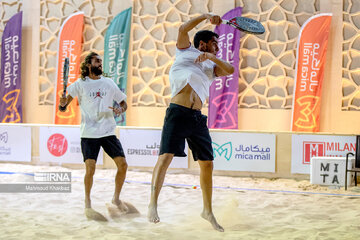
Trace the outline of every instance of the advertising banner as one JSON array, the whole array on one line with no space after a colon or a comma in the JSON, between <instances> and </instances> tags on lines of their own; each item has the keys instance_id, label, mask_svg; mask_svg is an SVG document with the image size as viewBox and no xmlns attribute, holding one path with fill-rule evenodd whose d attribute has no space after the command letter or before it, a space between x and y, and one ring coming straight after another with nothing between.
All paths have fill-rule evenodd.
<instances>
[{"instance_id":1,"label":"advertising banner","mask_svg":"<svg viewBox=\"0 0 360 240\"><path fill-rule=\"evenodd\" d=\"M275 172L276 140L276 136L273 134L241 133L227 132L210 132L214 153L214 170L244 171L259 172Z\"/></svg>"},{"instance_id":2,"label":"advertising banner","mask_svg":"<svg viewBox=\"0 0 360 240\"><path fill-rule=\"evenodd\" d=\"M53 162L61 164L62 163L74 163L79 164L83 163L83 157L81 149L80 127L40 127L39 141L40 159L41 162ZM103 164L103 151L101 147L97 160L97 164Z\"/></svg>"},{"instance_id":3,"label":"advertising banner","mask_svg":"<svg viewBox=\"0 0 360 240\"><path fill-rule=\"evenodd\" d=\"M69 70L68 81L67 86L68 86L78 79L80 72L80 58L82 51L82 42L84 22L84 12L77 12L69 16L67 19L66 19L61 27L59 35L59 43L57 61L57 78L55 92L55 104L54 108L55 114L55 124L61 124L78 125L80 122L80 111L79 106L77 101L72 101L67 108L66 112L61 112L58 110L59 100L63 93L63 69L65 58L69 58Z\"/></svg>"},{"instance_id":4,"label":"advertising banner","mask_svg":"<svg viewBox=\"0 0 360 240\"><path fill-rule=\"evenodd\" d=\"M293 102L291 127L292 131L305 132L319 132L320 114L320 106L322 91L322 86L324 75L326 56L330 26L332 15L330 14L319 14L312 17L305 22L301 29L298 42L297 51L296 72L295 77Z\"/></svg>"},{"instance_id":5,"label":"advertising banner","mask_svg":"<svg viewBox=\"0 0 360 240\"><path fill-rule=\"evenodd\" d=\"M151 129L120 129L120 141L122 144L128 165L131 166L154 167L158 159L160 143L161 139L161 130ZM188 168L188 157L174 157L171 164L170 164L169 168ZM188 147L186 143L184 152L188 155Z\"/></svg>"},{"instance_id":6,"label":"advertising banner","mask_svg":"<svg viewBox=\"0 0 360 240\"><path fill-rule=\"evenodd\" d=\"M6 126L0 125L0 161L6 161L27 162L31 162L31 128L22 126Z\"/></svg>"},{"instance_id":7,"label":"advertising banner","mask_svg":"<svg viewBox=\"0 0 360 240\"><path fill-rule=\"evenodd\" d=\"M222 24L218 26L217 25L214 31L219 35L218 42L219 52L217 53L217 57L231 63L234 67L234 73L230 75L222 77L217 77L212 84L210 88L208 114L208 124L209 128L230 129L238 129L238 87L239 65L240 31L226 24ZM242 10L241 6L231 10L222 17L227 20L236 17L241 16Z\"/></svg>"},{"instance_id":8,"label":"advertising banner","mask_svg":"<svg viewBox=\"0 0 360 240\"><path fill-rule=\"evenodd\" d=\"M22 31L22 11L10 18L6 25L2 35L1 54L1 69L0 104L0 123L19 123L23 122L22 109L21 77L21 53Z\"/></svg>"},{"instance_id":9,"label":"advertising banner","mask_svg":"<svg viewBox=\"0 0 360 240\"><path fill-rule=\"evenodd\" d=\"M131 20L131 16L132 8L128 8L120 13L113 19L108 28L106 32L105 38L104 53L104 60L103 65L104 69L104 73L108 74L114 81L118 86L122 92L126 94L127 84L128 65L129 45L130 38ZM126 125L126 113L124 113L120 116L115 118L117 125ZM118 103L114 103L115 105Z\"/></svg>"},{"instance_id":10,"label":"advertising banner","mask_svg":"<svg viewBox=\"0 0 360 240\"><path fill-rule=\"evenodd\" d=\"M342 136L320 135L299 135L296 134L292 135L291 166L291 173L295 173L310 174L310 162L312 157L320 157L324 156L331 157L344 157L349 152L355 153L356 145L356 136Z\"/></svg>"}]
</instances>

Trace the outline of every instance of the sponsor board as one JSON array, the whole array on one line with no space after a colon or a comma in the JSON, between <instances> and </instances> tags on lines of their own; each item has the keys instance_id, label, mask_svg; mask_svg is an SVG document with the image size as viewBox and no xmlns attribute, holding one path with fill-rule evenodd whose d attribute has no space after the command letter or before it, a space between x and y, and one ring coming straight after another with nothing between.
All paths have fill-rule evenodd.
<instances>
[{"instance_id":1,"label":"sponsor board","mask_svg":"<svg viewBox=\"0 0 360 240\"><path fill-rule=\"evenodd\" d=\"M324 156L331 157L343 157L349 152L356 152L356 136L342 136L320 135L300 135L294 134L292 136L291 173L295 173L310 174L310 162L312 157L320 157Z\"/></svg>"},{"instance_id":2,"label":"sponsor board","mask_svg":"<svg viewBox=\"0 0 360 240\"><path fill-rule=\"evenodd\" d=\"M80 129L79 125L75 127L40 127L39 143L40 153L40 161L43 162L70 163L83 163L83 157L81 149ZM103 151L101 147L97 160L97 164L103 164Z\"/></svg>"},{"instance_id":3,"label":"sponsor board","mask_svg":"<svg viewBox=\"0 0 360 240\"><path fill-rule=\"evenodd\" d=\"M345 171L346 157L312 157L310 167L311 165L310 183L312 184L340 186L345 186ZM349 158L348 165L348 169L354 168L355 159L353 158ZM352 173L348 172L347 185L350 186L351 182L351 177Z\"/></svg>"},{"instance_id":4,"label":"sponsor board","mask_svg":"<svg viewBox=\"0 0 360 240\"><path fill-rule=\"evenodd\" d=\"M6 161L27 162L31 162L31 127L17 126L10 126L2 125L0 128L0 161Z\"/></svg>"},{"instance_id":5,"label":"sponsor board","mask_svg":"<svg viewBox=\"0 0 360 240\"><path fill-rule=\"evenodd\" d=\"M154 167L158 159L160 145L161 135L161 130L147 129L120 129L120 140L122 144L128 165L131 166ZM174 157L169 167L172 168L188 168L188 157ZM189 151L186 143L184 151L186 155Z\"/></svg>"},{"instance_id":6,"label":"sponsor board","mask_svg":"<svg viewBox=\"0 0 360 240\"><path fill-rule=\"evenodd\" d=\"M227 133L221 132L211 132L213 151L214 149L214 170L246 171L259 172L275 172L275 162L276 140L276 136L272 134L244 133L237 133L231 132Z\"/></svg>"}]
</instances>

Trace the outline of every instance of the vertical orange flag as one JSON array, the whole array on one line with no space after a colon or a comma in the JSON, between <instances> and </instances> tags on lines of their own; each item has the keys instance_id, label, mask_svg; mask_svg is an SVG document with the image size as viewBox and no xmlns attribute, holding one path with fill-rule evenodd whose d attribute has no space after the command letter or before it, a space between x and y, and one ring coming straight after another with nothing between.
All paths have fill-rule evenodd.
<instances>
[{"instance_id":1,"label":"vertical orange flag","mask_svg":"<svg viewBox=\"0 0 360 240\"><path fill-rule=\"evenodd\" d=\"M78 79L80 72L80 58L82 50L82 38L84 22L84 12L78 12L69 16L64 22L60 30L59 37L59 44L57 60L57 80L55 92L55 99L56 97L55 106L55 124L63 124L76 125L80 123L80 111L77 102L73 100L65 112L61 112L58 110L59 100L63 92L63 67L65 58L69 57L69 70L68 85L69 85Z\"/></svg>"},{"instance_id":2,"label":"vertical orange flag","mask_svg":"<svg viewBox=\"0 0 360 240\"><path fill-rule=\"evenodd\" d=\"M322 88L322 83L324 76L324 72L326 57L326 53L332 14L319 14L312 17L305 22L301 29L298 41L296 69L294 89L292 119L292 131L307 132L319 132L320 114L320 107Z\"/></svg>"}]
</instances>

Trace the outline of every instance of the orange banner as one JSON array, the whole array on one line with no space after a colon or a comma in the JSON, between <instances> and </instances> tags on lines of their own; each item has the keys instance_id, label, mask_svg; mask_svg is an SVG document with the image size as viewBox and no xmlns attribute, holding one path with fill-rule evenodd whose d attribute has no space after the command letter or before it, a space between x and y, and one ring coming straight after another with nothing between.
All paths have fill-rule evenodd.
<instances>
[{"instance_id":1,"label":"orange banner","mask_svg":"<svg viewBox=\"0 0 360 240\"><path fill-rule=\"evenodd\" d=\"M331 20L332 14L319 14L312 17L305 22L300 32L297 48L297 56L296 71L294 89L292 119L292 131L307 132L319 132L320 114L320 107L322 87L326 57L326 53Z\"/></svg>"},{"instance_id":2,"label":"orange banner","mask_svg":"<svg viewBox=\"0 0 360 240\"><path fill-rule=\"evenodd\" d=\"M58 111L59 99L63 93L63 67L65 58L69 57L69 73L68 82L67 86L71 84L78 79L80 72L80 58L82 50L82 37L84 22L84 12L78 12L69 16L64 22L60 30L59 37L59 44L57 60L57 80L55 92L55 99L56 97L55 106L55 124L61 124L78 125L80 122L80 112L78 104L76 100L73 100L65 112Z\"/></svg>"}]
</instances>

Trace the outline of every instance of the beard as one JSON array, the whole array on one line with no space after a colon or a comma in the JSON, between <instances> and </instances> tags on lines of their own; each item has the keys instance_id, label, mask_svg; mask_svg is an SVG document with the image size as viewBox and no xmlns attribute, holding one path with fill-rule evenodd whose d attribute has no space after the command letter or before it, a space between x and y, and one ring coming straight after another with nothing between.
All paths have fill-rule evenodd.
<instances>
[{"instance_id":1,"label":"beard","mask_svg":"<svg viewBox=\"0 0 360 240\"><path fill-rule=\"evenodd\" d=\"M94 75L98 76L102 74L102 68L98 67L91 66L91 71Z\"/></svg>"}]
</instances>

